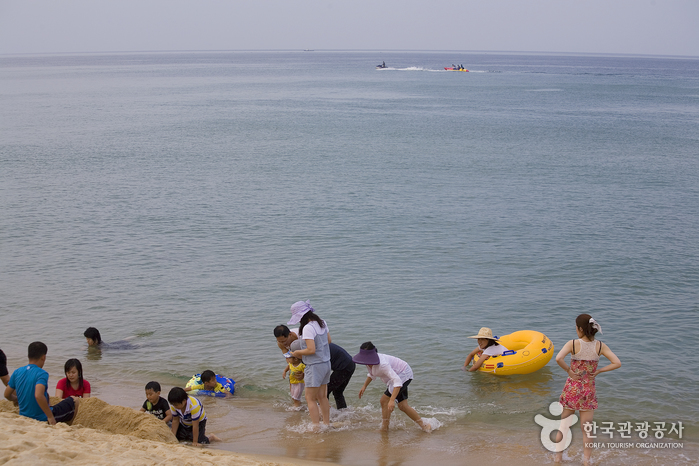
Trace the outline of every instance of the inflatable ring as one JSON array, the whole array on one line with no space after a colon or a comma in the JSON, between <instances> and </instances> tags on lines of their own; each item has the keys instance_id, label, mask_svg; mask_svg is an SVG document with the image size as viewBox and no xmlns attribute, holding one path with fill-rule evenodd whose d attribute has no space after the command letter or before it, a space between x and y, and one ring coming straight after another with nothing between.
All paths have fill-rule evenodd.
<instances>
[{"instance_id":1,"label":"inflatable ring","mask_svg":"<svg viewBox=\"0 0 699 466\"><path fill-rule=\"evenodd\" d=\"M527 374L534 372L542 368L551 360L554 350L554 345L543 333L530 330L522 330L500 337L497 341L509 349L501 356L492 356L483 363L479 371L498 375ZM474 358L474 363L478 361L481 355L477 354Z\"/></svg>"},{"instance_id":2,"label":"inflatable ring","mask_svg":"<svg viewBox=\"0 0 699 466\"><path fill-rule=\"evenodd\" d=\"M206 390L202 389L192 390L187 393L197 396L203 396L224 397L228 395L228 393L233 394L234 390L235 381L229 378L216 374L216 380L222 387L222 389L214 390ZM203 385L200 374L196 374L188 381L185 387L186 388L199 385Z\"/></svg>"}]
</instances>

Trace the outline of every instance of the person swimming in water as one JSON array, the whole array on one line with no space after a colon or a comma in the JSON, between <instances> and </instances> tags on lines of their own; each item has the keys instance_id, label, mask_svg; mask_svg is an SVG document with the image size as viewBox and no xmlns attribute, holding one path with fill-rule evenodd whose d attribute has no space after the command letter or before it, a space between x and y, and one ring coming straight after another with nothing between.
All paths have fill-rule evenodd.
<instances>
[{"instance_id":1,"label":"person swimming in water","mask_svg":"<svg viewBox=\"0 0 699 466\"><path fill-rule=\"evenodd\" d=\"M118 349L131 349L137 347L128 341L128 340L136 337L129 337L129 339L125 339L110 343L103 342L99 330L94 327L88 327L84 333L89 349L91 348L99 350L103 348Z\"/></svg>"}]
</instances>

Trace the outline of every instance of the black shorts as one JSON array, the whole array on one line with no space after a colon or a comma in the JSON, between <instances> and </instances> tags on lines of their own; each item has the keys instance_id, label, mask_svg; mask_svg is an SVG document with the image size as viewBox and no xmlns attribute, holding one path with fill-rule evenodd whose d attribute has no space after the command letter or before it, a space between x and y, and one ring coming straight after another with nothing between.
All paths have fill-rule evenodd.
<instances>
[{"instance_id":1,"label":"black shorts","mask_svg":"<svg viewBox=\"0 0 699 466\"><path fill-rule=\"evenodd\" d=\"M177 440L184 441L193 441L193 430L192 426L186 426L180 421L177 431L176 436ZM205 435L206 429L206 419L199 422L199 428L198 443L203 444L210 444L209 438Z\"/></svg>"},{"instance_id":2,"label":"black shorts","mask_svg":"<svg viewBox=\"0 0 699 466\"><path fill-rule=\"evenodd\" d=\"M75 414L76 409L74 400L72 397L68 397L57 404L50 407L56 421L59 422L70 422L73 418Z\"/></svg>"},{"instance_id":3,"label":"black shorts","mask_svg":"<svg viewBox=\"0 0 699 466\"><path fill-rule=\"evenodd\" d=\"M4 376L8 375L7 365L7 361L5 353L0 349L0 377L4 377Z\"/></svg>"},{"instance_id":4,"label":"black shorts","mask_svg":"<svg viewBox=\"0 0 699 466\"><path fill-rule=\"evenodd\" d=\"M413 379L408 379L402 386L396 398L396 402L399 403L407 399L408 399L408 386L412 380ZM387 389L384 394L389 397L391 397L392 393Z\"/></svg>"}]
</instances>

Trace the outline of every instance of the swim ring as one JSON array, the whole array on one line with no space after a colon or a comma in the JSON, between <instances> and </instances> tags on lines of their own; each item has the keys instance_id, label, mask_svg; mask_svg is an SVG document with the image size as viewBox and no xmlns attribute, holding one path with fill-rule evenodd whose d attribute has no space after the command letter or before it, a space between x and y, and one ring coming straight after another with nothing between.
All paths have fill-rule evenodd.
<instances>
[{"instance_id":1,"label":"swim ring","mask_svg":"<svg viewBox=\"0 0 699 466\"><path fill-rule=\"evenodd\" d=\"M233 395L235 382L229 378L216 374L216 381L222 385L224 391L205 390L201 389L188 392L193 395L220 397L225 397L229 391ZM185 388L190 388L188 387L204 384L201 380L201 374L196 374L186 384Z\"/></svg>"},{"instance_id":2,"label":"swim ring","mask_svg":"<svg viewBox=\"0 0 699 466\"><path fill-rule=\"evenodd\" d=\"M499 375L526 374L534 372L542 368L551 360L554 350L554 346L550 339L540 332L529 330L522 330L498 338L498 342L509 349L503 355L489 357L478 370ZM477 354L474 358L474 364L481 356Z\"/></svg>"}]
</instances>

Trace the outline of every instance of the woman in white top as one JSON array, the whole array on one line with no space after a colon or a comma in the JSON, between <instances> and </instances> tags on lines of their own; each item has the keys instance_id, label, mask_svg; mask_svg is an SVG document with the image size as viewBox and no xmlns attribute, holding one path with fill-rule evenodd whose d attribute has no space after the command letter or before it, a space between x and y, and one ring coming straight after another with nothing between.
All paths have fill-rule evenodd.
<instances>
[{"instance_id":1,"label":"woman in white top","mask_svg":"<svg viewBox=\"0 0 699 466\"><path fill-rule=\"evenodd\" d=\"M467 337L470 338L477 339L478 345L468 356L464 364L464 371L471 362L476 354L481 353L479 360L466 370L472 372L476 371L481 367L484 362L492 356L499 356L509 349L498 343L497 339L494 337L490 328L482 327L477 335Z\"/></svg>"},{"instance_id":2,"label":"woman in white top","mask_svg":"<svg viewBox=\"0 0 699 466\"><path fill-rule=\"evenodd\" d=\"M327 324L320 317L316 315L309 301L300 301L291 306L292 317L288 325L300 324L299 332L303 349L291 352L292 357L301 358L306 366L304 378L305 386L305 395L311 419L315 430L319 427L321 413L324 425L329 426L330 420L330 407L327 395L327 385L330 379L331 369L329 344L331 341Z\"/></svg>"},{"instance_id":3,"label":"woman in white top","mask_svg":"<svg viewBox=\"0 0 699 466\"><path fill-rule=\"evenodd\" d=\"M365 342L360 347L360 352L353 357L353 361L358 364L366 365L368 370L368 377L359 392L360 400L370 382L377 377L387 384L387 389L382 396L380 402L382 410L382 431L387 431L389 427L390 417L395 407L396 401L399 409L405 413L426 432L431 431L431 426L423 421L420 416L408 403L408 386L412 380L413 376L412 370L406 362L398 358L388 355L379 353L374 345L370 342Z\"/></svg>"}]
</instances>

